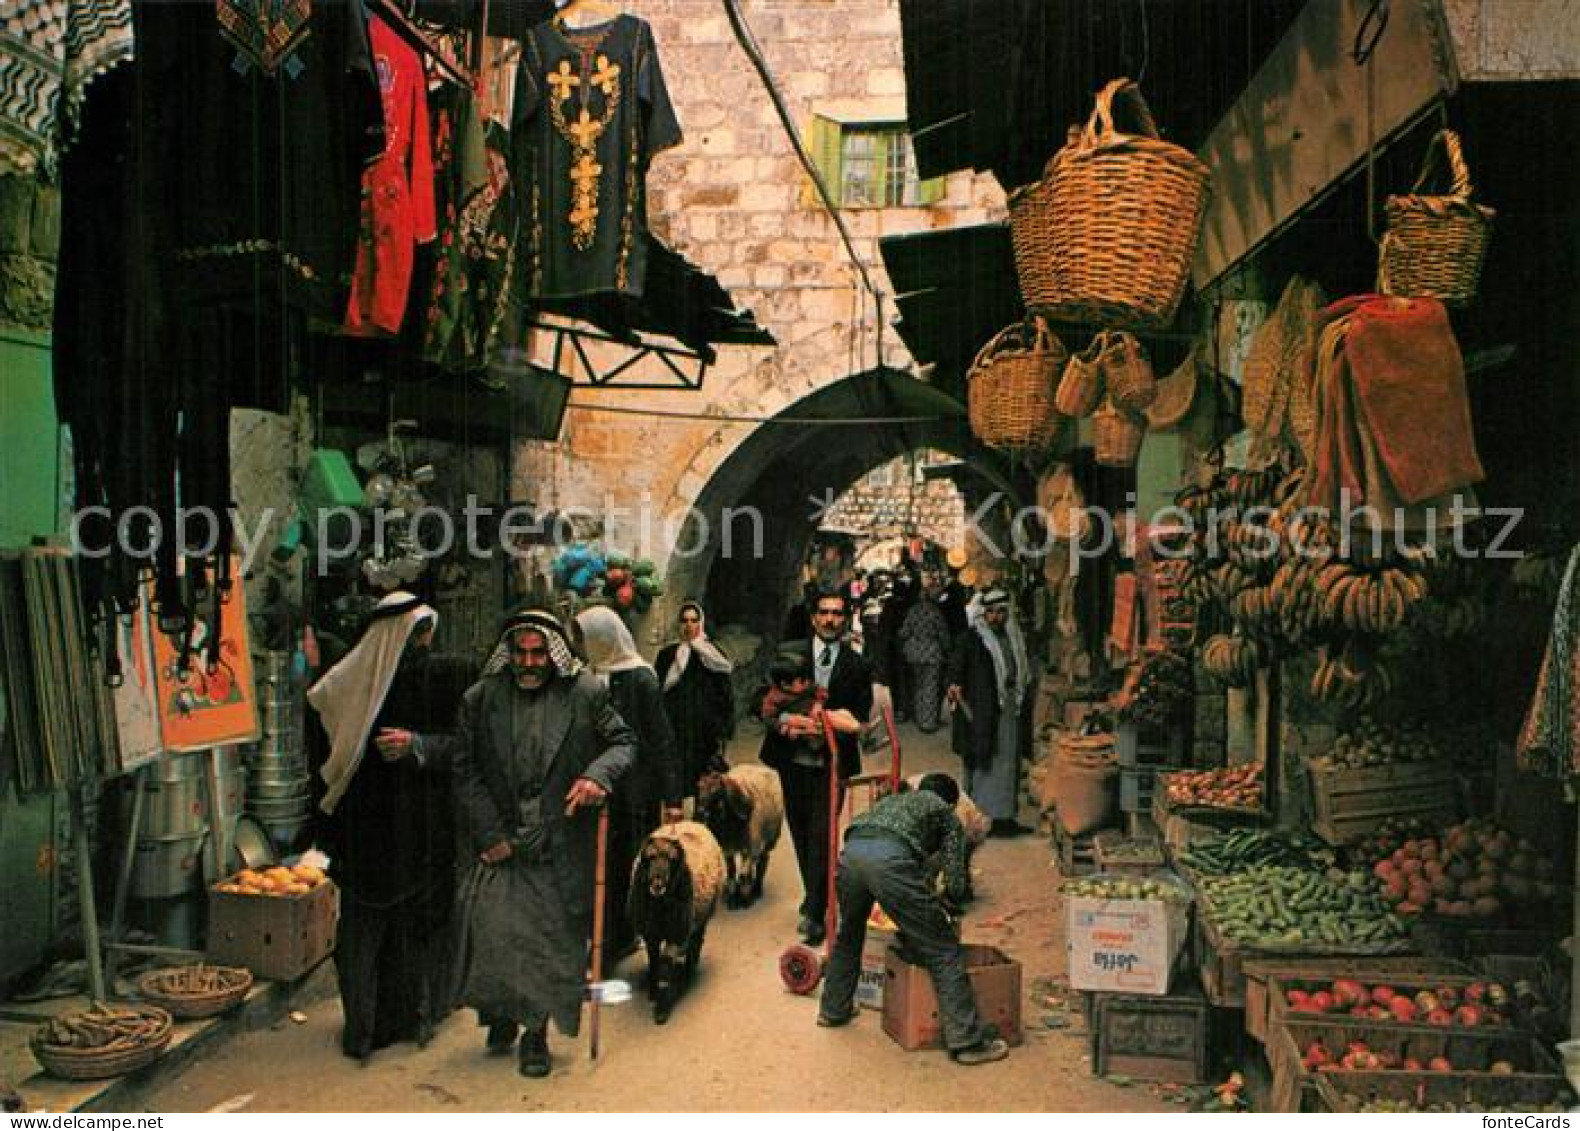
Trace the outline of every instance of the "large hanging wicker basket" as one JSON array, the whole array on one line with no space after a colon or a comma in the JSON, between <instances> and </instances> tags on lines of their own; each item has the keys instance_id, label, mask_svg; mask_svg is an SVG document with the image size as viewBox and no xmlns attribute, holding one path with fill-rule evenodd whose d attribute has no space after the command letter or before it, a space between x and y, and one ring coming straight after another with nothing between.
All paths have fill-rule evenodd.
<instances>
[{"instance_id":1,"label":"large hanging wicker basket","mask_svg":"<svg viewBox=\"0 0 1580 1131\"><path fill-rule=\"evenodd\" d=\"M1458 134L1445 128L1434 136L1411 194L1390 196L1386 202L1387 228L1380 245L1378 291L1391 295L1435 298L1449 305L1462 305L1474 299L1496 212L1473 201L1474 191ZM1445 156L1452 184L1447 195L1425 195L1421 191L1439 171L1439 153Z\"/></svg>"},{"instance_id":2,"label":"large hanging wicker basket","mask_svg":"<svg viewBox=\"0 0 1580 1131\"><path fill-rule=\"evenodd\" d=\"M1110 399L1093 415L1093 445L1095 462L1102 467L1126 468L1134 466L1144 440L1146 429L1145 419L1116 407Z\"/></svg>"},{"instance_id":3,"label":"large hanging wicker basket","mask_svg":"<svg viewBox=\"0 0 1580 1131\"><path fill-rule=\"evenodd\" d=\"M1181 299L1195 252L1210 190L1210 172L1189 150L1160 140L1155 123L1138 87L1128 79L1117 79L1105 87L1082 134L1050 158L1041 181L1012 193L1009 204L1012 241L1021 290L1028 308L1056 319L1155 329L1170 322ZM1123 107L1135 132L1123 133L1115 125L1115 110Z\"/></svg>"},{"instance_id":4,"label":"large hanging wicker basket","mask_svg":"<svg viewBox=\"0 0 1580 1131\"><path fill-rule=\"evenodd\" d=\"M1040 316L1005 328L981 349L968 376L968 410L971 430L985 445L1015 454L1028 454L1046 451L1055 444L1063 418L1054 405L1054 381L1067 356L1066 349Z\"/></svg>"}]
</instances>

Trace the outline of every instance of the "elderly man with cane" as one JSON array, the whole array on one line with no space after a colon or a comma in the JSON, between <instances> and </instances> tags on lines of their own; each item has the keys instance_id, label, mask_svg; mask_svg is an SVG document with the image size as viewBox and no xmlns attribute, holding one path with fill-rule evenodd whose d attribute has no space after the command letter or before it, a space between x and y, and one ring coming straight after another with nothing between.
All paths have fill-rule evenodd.
<instances>
[{"instance_id":1,"label":"elderly man with cane","mask_svg":"<svg viewBox=\"0 0 1580 1131\"><path fill-rule=\"evenodd\" d=\"M454 776L458 805L478 861L462 887L458 1001L478 1010L490 1052L507 1053L520 1035L519 1066L523 1076L544 1077L551 1071L546 1026L551 1017L563 1035L577 1036L595 894L599 810L636 757L636 736L612 707L608 690L583 668L560 621L551 613L533 609L512 615L483 678L467 691L462 704Z\"/></svg>"}]
</instances>

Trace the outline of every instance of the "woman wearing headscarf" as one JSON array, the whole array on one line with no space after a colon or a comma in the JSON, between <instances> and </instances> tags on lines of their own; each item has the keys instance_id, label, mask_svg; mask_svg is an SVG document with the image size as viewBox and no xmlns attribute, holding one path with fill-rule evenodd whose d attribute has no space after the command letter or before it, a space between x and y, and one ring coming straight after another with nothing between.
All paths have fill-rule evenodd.
<instances>
[{"instance_id":1,"label":"woman wearing headscarf","mask_svg":"<svg viewBox=\"0 0 1580 1131\"><path fill-rule=\"evenodd\" d=\"M679 641L665 646L656 657L655 670L662 687L664 705L678 743L682 773L682 792L687 796L695 795L697 780L705 773L726 768L721 748L734 731L734 702L731 675L734 666L724 651L707 636L704 610L698 602L689 600L680 606L678 619Z\"/></svg>"},{"instance_id":2,"label":"woman wearing headscarf","mask_svg":"<svg viewBox=\"0 0 1580 1131\"><path fill-rule=\"evenodd\" d=\"M637 735L637 758L614 796L608 850L606 920L610 925L610 954L617 959L634 949L637 940L625 913L632 867L642 842L661 822L682 819L681 767L674 735L666 714L656 674L638 652L630 632L617 613L606 607L591 607L577 614L575 619L581 631L583 649L596 677L608 687L613 707Z\"/></svg>"},{"instance_id":3,"label":"woman wearing headscarf","mask_svg":"<svg viewBox=\"0 0 1580 1131\"><path fill-rule=\"evenodd\" d=\"M321 845L331 857L331 873L341 890L341 919L335 958L344 1016L343 1052L360 1060L378 1048L409 1038L424 1044L446 1009L440 990L446 929L453 900L454 833L449 778L457 706L476 673L470 661L429 652L438 614L409 593L395 591L380 601L360 642L306 693L323 727L316 741L328 751L319 771L324 787Z\"/></svg>"}]
</instances>

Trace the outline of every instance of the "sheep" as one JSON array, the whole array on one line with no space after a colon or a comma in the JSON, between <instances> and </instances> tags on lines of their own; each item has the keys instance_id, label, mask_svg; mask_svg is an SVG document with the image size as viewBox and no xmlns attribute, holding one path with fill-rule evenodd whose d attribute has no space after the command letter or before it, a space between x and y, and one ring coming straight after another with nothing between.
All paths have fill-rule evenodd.
<instances>
[{"instance_id":1,"label":"sheep","mask_svg":"<svg viewBox=\"0 0 1580 1131\"><path fill-rule=\"evenodd\" d=\"M723 883L725 869L722 852L712 833L699 822L683 821L664 825L647 836L635 864L627 904L630 922L645 943L648 959L648 997L653 1001L655 1022L664 1025L698 965L707 924L717 904Z\"/></svg>"},{"instance_id":2,"label":"sheep","mask_svg":"<svg viewBox=\"0 0 1580 1131\"><path fill-rule=\"evenodd\" d=\"M724 774L710 773L698 780L697 818L713 832L726 858L725 906L734 909L750 907L761 896L770 855L780 838L784 816L784 798L778 773L768 767L747 764L733 767Z\"/></svg>"}]
</instances>

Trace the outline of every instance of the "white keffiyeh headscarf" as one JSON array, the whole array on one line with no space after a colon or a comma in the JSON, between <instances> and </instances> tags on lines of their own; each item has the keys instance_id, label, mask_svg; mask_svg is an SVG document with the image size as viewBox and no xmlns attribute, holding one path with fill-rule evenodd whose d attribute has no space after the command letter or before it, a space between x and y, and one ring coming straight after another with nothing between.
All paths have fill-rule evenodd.
<instances>
[{"instance_id":1,"label":"white keffiyeh headscarf","mask_svg":"<svg viewBox=\"0 0 1580 1131\"><path fill-rule=\"evenodd\" d=\"M595 673L607 685L609 675L617 672L651 667L639 654L629 630L617 613L607 607L595 606L577 613L576 620L582 631L584 650Z\"/></svg>"},{"instance_id":2,"label":"white keffiyeh headscarf","mask_svg":"<svg viewBox=\"0 0 1580 1131\"><path fill-rule=\"evenodd\" d=\"M694 655L708 671L728 675L733 671L733 663L706 634L706 614L700 605L694 601L687 601L681 605L679 612L694 610L699 618L699 629L697 637L690 641L680 639L673 662L665 676L663 690L667 691L677 685Z\"/></svg>"},{"instance_id":3,"label":"white keffiyeh headscarf","mask_svg":"<svg viewBox=\"0 0 1580 1131\"><path fill-rule=\"evenodd\" d=\"M331 744L331 755L319 773L328 788L320 806L325 813L333 813L359 767L373 723L377 719L410 638L422 623L437 624L438 613L411 594L396 590L377 604L371 624L355 647L317 681L307 693L307 702L318 712Z\"/></svg>"},{"instance_id":4,"label":"white keffiyeh headscarf","mask_svg":"<svg viewBox=\"0 0 1580 1131\"><path fill-rule=\"evenodd\" d=\"M973 628L989 653L994 665L999 706L1002 711L1017 711L1025 691L1031 686L1032 678L1024 637L1011 607L1003 635L1008 641L1015 666L1017 678L1013 685L1009 677L1008 660L1003 649L1003 639L986 622L982 614L990 607L1009 604L1009 596L1004 590L996 588L973 598L967 612Z\"/></svg>"},{"instance_id":5,"label":"white keffiyeh headscarf","mask_svg":"<svg viewBox=\"0 0 1580 1131\"><path fill-rule=\"evenodd\" d=\"M570 644L570 639L562 622L552 613L539 609L530 609L508 615L499 640L483 671L485 677L499 673L510 666L512 637L520 631L531 630L544 636L556 674L562 678L573 678L583 670L584 664Z\"/></svg>"}]
</instances>

